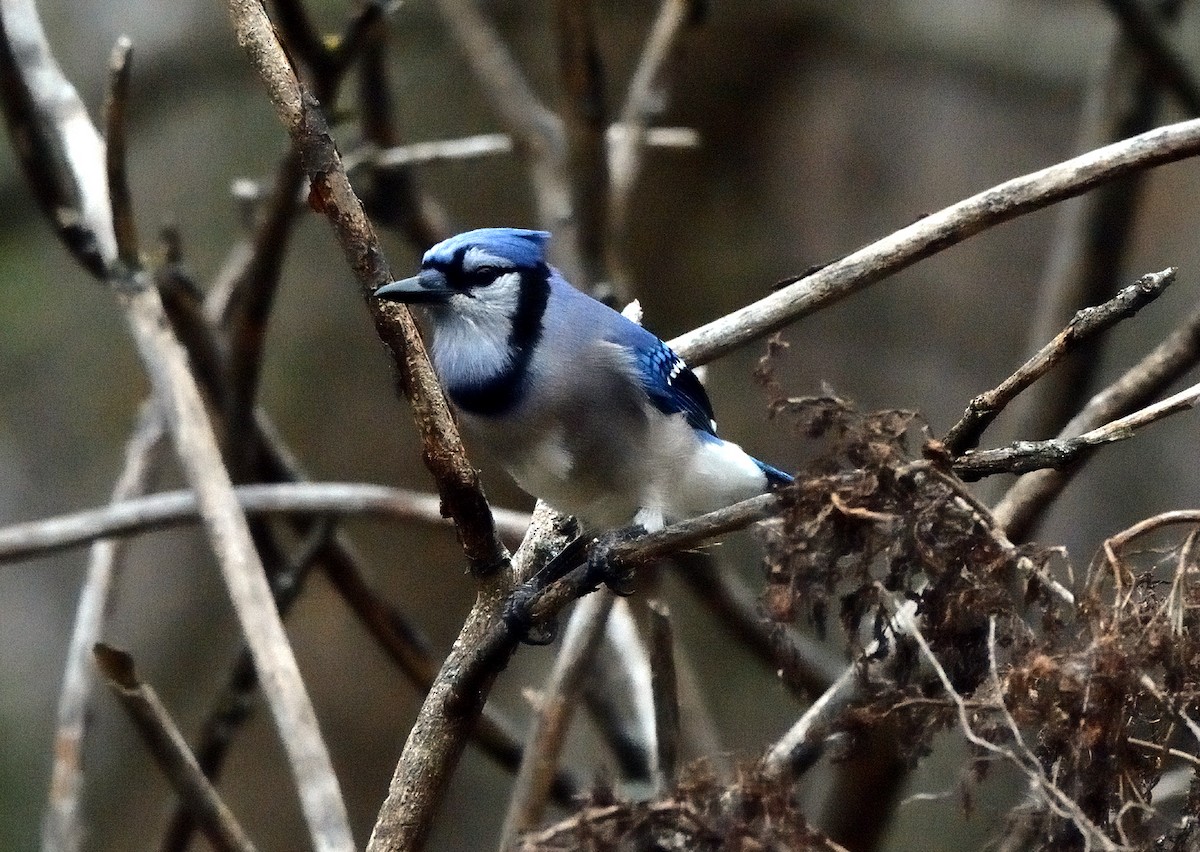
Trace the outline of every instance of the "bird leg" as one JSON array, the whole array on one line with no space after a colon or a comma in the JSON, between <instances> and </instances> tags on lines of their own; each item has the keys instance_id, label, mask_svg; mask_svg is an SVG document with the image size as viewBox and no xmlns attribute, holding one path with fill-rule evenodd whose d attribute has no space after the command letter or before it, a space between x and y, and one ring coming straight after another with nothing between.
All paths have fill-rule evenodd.
<instances>
[{"instance_id":1,"label":"bird leg","mask_svg":"<svg viewBox=\"0 0 1200 852\"><path fill-rule=\"evenodd\" d=\"M535 606L550 587L563 581L573 588L570 597L578 597L596 590L603 582L617 595L628 596L634 592L635 568L612 558L613 548L646 534L645 528L636 523L631 526L603 534L589 543L586 537L578 536L571 541L530 579L516 587L510 594L505 604L502 620L507 630L525 644L544 645L553 642L557 634L557 621L552 618L535 622L533 614ZM578 577L569 576L578 566L583 569ZM581 566L580 557L586 547L588 556Z\"/></svg>"},{"instance_id":2,"label":"bird leg","mask_svg":"<svg viewBox=\"0 0 1200 852\"><path fill-rule=\"evenodd\" d=\"M634 591L635 568L612 558L612 551L619 545L646 535L647 531L641 524L636 523L631 526L605 533L594 541L588 553L586 575L584 588L595 589L602 581L617 595L627 597Z\"/></svg>"},{"instance_id":3,"label":"bird leg","mask_svg":"<svg viewBox=\"0 0 1200 852\"><path fill-rule=\"evenodd\" d=\"M528 580L516 587L509 595L502 618L507 628L518 636L523 643L533 645L547 645L554 641L557 634L557 620L551 619L540 624L535 624L532 617L532 607L545 589L568 573L577 564L587 544L587 539L581 534L570 540L562 549Z\"/></svg>"}]
</instances>

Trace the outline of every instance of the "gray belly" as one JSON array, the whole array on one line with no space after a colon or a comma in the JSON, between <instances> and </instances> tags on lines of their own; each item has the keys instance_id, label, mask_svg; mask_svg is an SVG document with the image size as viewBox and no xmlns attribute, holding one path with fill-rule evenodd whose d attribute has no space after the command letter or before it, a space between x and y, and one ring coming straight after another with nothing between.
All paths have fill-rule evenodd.
<instances>
[{"instance_id":1,"label":"gray belly","mask_svg":"<svg viewBox=\"0 0 1200 852\"><path fill-rule=\"evenodd\" d=\"M638 450L646 430L646 414L639 412L637 417L621 416L621 412L606 412L611 415L601 424L581 422L576 418L558 416L542 417L492 418L460 413L466 436L500 464L524 491L594 526L613 527L628 524L640 506L646 462Z\"/></svg>"}]
</instances>

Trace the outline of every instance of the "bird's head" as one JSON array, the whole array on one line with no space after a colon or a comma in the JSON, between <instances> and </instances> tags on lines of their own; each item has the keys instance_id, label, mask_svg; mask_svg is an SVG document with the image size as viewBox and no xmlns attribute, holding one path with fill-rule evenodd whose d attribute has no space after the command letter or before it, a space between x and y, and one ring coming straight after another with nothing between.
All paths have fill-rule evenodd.
<instances>
[{"instance_id":1,"label":"bird's head","mask_svg":"<svg viewBox=\"0 0 1200 852\"><path fill-rule=\"evenodd\" d=\"M523 291L533 283L544 282L549 272L544 257L545 245L550 236L548 232L508 228L484 228L461 233L436 244L424 254L419 275L384 285L375 291L374 297L427 308L435 322L453 313L480 323L498 319L511 320L521 306Z\"/></svg>"}]
</instances>

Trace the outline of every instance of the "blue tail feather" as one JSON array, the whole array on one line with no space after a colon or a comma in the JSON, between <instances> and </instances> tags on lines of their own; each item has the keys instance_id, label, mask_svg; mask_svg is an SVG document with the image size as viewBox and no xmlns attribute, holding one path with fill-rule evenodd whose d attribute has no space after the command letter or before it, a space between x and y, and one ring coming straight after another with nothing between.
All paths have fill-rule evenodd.
<instances>
[{"instance_id":1,"label":"blue tail feather","mask_svg":"<svg viewBox=\"0 0 1200 852\"><path fill-rule=\"evenodd\" d=\"M766 477L769 486L778 487L789 485L794 482L794 478L790 475L756 458L751 457L753 461L762 471Z\"/></svg>"}]
</instances>

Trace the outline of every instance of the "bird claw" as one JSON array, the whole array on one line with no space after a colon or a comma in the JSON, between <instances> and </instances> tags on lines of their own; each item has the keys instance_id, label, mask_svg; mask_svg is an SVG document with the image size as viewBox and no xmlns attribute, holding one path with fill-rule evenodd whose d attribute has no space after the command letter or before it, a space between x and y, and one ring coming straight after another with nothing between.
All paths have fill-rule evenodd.
<instances>
[{"instance_id":1,"label":"bird claw","mask_svg":"<svg viewBox=\"0 0 1200 852\"><path fill-rule=\"evenodd\" d=\"M632 566L624 565L611 559L612 550L618 545L645 535L646 531L639 523L623 529L609 532L596 539L588 554L588 588L596 588L603 582L614 594L626 598L635 592L636 571Z\"/></svg>"},{"instance_id":2,"label":"bird claw","mask_svg":"<svg viewBox=\"0 0 1200 852\"><path fill-rule=\"evenodd\" d=\"M541 623L535 623L532 617L531 608L541 589L536 584L527 582L514 589L507 599L501 618L507 629L518 637L522 643L534 646L541 646L551 644L557 636L558 630L557 620L551 618Z\"/></svg>"}]
</instances>

